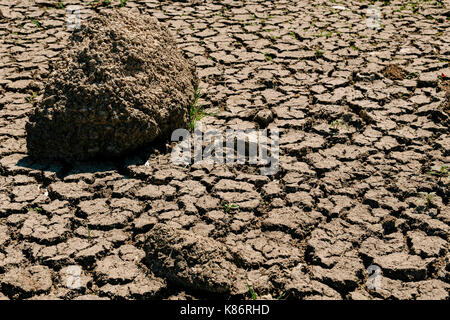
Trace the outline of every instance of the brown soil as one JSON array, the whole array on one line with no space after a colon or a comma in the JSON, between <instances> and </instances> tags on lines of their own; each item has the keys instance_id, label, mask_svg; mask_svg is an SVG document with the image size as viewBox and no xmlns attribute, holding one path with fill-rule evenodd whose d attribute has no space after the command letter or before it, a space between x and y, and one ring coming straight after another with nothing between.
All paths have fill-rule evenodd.
<instances>
[{"instance_id":1,"label":"brown soil","mask_svg":"<svg viewBox=\"0 0 450 320\"><path fill-rule=\"evenodd\" d=\"M383 72L384 76L392 80L403 80L407 74L407 72L403 69L397 65L393 64L394 65L389 65L384 68Z\"/></svg>"},{"instance_id":2,"label":"brown soil","mask_svg":"<svg viewBox=\"0 0 450 320\"><path fill-rule=\"evenodd\" d=\"M203 117L201 123L217 130L257 128L280 129L280 170L274 176L261 176L258 165L197 163L191 166L174 166L169 152L128 154L122 162L95 161L67 164L29 158L25 130L28 117L45 94L43 83L58 83L58 79L49 79L49 67L72 40L66 25L66 9L47 8L54 0L3 0L0 5L3 17L0 23L0 247L0 299L169 299L252 298L247 283L261 299L274 299L283 294L289 299L450 299L450 215L448 174L430 174L431 169L450 164L449 110L441 107L448 101L439 75L449 73L447 10L434 1L421 1L416 12L402 7L406 1L393 0L381 7L383 27L377 30L366 28L367 3L345 1L346 10L333 8L334 4L314 1L194 1L128 0L126 7L157 19L171 31L183 55L195 62L205 112L219 115ZM128 85L121 73L127 64L116 64L114 55L104 52L105 63L91 64L93 72L110 73ZM393 63L418 77L392 81L383 75L384 67ZM128 92L135 99L145 99L150 89L138 82ZM81 0L82 25L98 12ZM380 268L380 287L370 287L374 268ZM78 290L67 285L73 282L73 266L80 270ZM104 45L94 37L90 40L99 56ZM187 103L192 92L192 84L179 91L190 93L179 98ZM123 46L123 58L142 59ZM123 25L111 28L118 36L127 29ZM75 74L60 73L66 84ZM118 66L114 71L101 71L105 66ZM99 29L107 41L112 34ZM80 72L78 80L89 81ZM405 74L394 68L396 77Z\"/></svg>"}]
</instances>

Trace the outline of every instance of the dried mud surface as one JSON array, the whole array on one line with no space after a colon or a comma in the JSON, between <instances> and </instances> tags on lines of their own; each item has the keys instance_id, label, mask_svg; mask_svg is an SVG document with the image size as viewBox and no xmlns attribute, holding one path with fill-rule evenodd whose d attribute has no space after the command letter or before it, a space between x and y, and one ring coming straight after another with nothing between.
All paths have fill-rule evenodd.
<instances>
[{"instance_id":1,"label":"dried mud surface","mask_svg":"<svg viewBox=\"0 0 450 320\"><path fill-rule=\"evenodd\" d=\"M247 165L222 166L205 163L186 167L172 165L169 152L139 154L120 162L83 162L69 166L56 162L36 162L27 156L25 123L33 110L33 100L43 96L42 82L48 77L49 64L67 44L66 11L50 0L20 1L5 0L0 6L0 287L0 299L163 299L250 298L247 283L261 298L330 299L449 299L450 275L449 235L450 231L449 179L428 174L432 167L450 163L449 106L449 4L445 1L390 1L389 6L377 1L382 14L380 30L370 30L365 23L368 1L347 1L339 6L333 1L128 1L127 6L168 24L184 54L195 62L203 94L202 105L218 115L205 117L201 122L218 130L266 127L280 129L280 171L274 176L260 176L258 168ZM367 287L368 269L373 263L382 269L381 286L375 291ZM67 288L67 271L75 264L82 268L80 290ZM94 14L90 6L82 5L82 20ZM435 192L428 209L422 194ZM223 203L239 205L231 209ZM65 5L82 3L70 0Z\"/></svg>"}]
</instances>

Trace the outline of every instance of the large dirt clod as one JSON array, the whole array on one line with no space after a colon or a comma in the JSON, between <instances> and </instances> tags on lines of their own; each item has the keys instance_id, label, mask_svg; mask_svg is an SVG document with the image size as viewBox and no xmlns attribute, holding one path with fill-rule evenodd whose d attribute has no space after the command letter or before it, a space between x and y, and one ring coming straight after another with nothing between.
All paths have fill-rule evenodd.
<instances>
[{"instance_id":1,"label":"large dirt clod","mask_svg":"<svg viewBox=\"0 0 450 320\"><path fill-rule=\"evenodd\" d=\"M98 157L118 157L161 139L167 139L173 130L187 126L189 110L198 81L194 66L184 58L167 28L152 18L121 9L108 11L83 22L80 29L73 32L67 48L63 50L59 59L50 64L50 72L43 98L35 104L36 109L26 126L28 153L37 158L72 160L82 160Z\"/></svg>"}]
</instances>

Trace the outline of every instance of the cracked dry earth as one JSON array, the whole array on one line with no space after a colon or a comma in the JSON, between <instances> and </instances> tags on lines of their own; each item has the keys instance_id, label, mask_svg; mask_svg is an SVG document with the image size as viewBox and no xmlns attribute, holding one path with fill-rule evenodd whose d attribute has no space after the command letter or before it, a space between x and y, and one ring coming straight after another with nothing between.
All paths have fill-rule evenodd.
<instances>
[{"instance_id":1,"label":"cracked dry earth","mask_svg":"<svg viewBox=\"0 0 450 320\"><path fill-rule=\"evenodd\" d=\"M261 298L330 299L449 299L450 259L448 240L450 231L449 179L429 174L430 168L450 163L449 106L449 3L445 1L405 1L375 2L381 11L380 30L369 29L366 24L369 1L249 1L128 1L126 6L153 16L170 27L185 55L194 61L201 79L202 105L219 114L201 119L203 124L217 129L280 128L280 170L273 176L260 175L258 167L247 165L214 165L201 162L188 167L172 165L169 152L131 156L120 163L82 163L74 165L35 162L26 154L25 125L34 100L40 97L49 63L67 42L66 10L51 0L3 1L0 6L0 299L169 299L250 298L247 283ZM82 268L79 289L68 288L70 270L74 265ZM372 264L381 269L380 284L375 290L367 285ZM86 1L61 1L81 5L81 21L95 12ZM435 196L428 206L421 194L435 192ZM227 211L224 202L238 205Z\"/></svg>"}]
</instances>

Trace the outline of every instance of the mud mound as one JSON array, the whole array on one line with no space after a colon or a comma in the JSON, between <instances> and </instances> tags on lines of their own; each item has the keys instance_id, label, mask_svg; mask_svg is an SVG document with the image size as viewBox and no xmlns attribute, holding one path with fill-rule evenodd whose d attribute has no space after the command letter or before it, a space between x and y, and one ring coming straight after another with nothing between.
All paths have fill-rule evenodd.
<instances>
[{"instance_id":1,"label":"mud mound","mask_svg":"<svg viewBox=\"0 0 450 320\"><path fill-rule=\"evenodd\" d=\"M50 74L47 81L43 99L35 104L35 111L26 126L28 151L31 156L50 159L81 160L96 157L121 156L140 147L160 139L168 138L173 130L187 125L189 104L193 101L198 79L193 65L183 57L167 28L161 25L154 19L122 9L107 11L83 22L81 28L71 35L69 44L57 60L50 64Z\"/></svg>"},{"instance_id":2,"label":"mud mound","mask_svg":"<svg viewBox=\"0 0 450 320\"><path fill-rule=\"evenodd\" d=\"M244 278L244 270L240 269L234 264L230 262L233 258L231 254L225 245L212 239L194 234L184 230L176 229L158 223L149 233L145 250L147 254L146 259L146 264L158 275L165 277L169 280L185 288L223 294L239 291L239 285L245 283Z\"/></svg>"}]
</instances>

